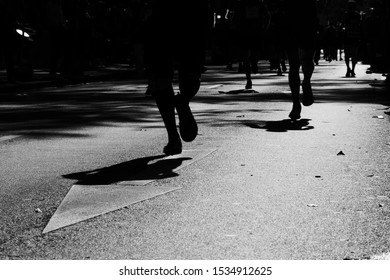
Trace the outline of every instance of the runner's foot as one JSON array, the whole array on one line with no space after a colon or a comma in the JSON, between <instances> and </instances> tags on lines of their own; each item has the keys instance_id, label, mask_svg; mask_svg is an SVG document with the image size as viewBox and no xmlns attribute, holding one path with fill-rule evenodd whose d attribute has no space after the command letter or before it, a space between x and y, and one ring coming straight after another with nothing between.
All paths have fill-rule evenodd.
<instances>
[{"instance_id":1,"label":"runner's foot","mask_svg":"<svg viewBox=\"0 0 390 280\"><path fill-rule=\"evenodd\" d=\"M180 140L178 141L174 141L176 142L171 141L165 146L163 150L164 154L169 155L174 155L182 153L182 145Z\"/></svg>"},{"instance_id":2,"label":"runner's foot","mask_svg":"<svg viewBox=\"0 0 390 280\"><path fill-rule=\"evenodd\" d=\"M294 103L293 106L292 110L289 115L289 118L293 119L291 120L296 120L301 118L301 114L300 116L301 110L301 104L299 103Z\"/></svg>"},{"instance_id":3,"label":"runner's foot","mask_svg":"<svg viewBox=\"0 0 390 280\"><path fill-rule=\"evenodd\" d=\"M175 96L175 104L179 119L179 127L180 135L183 141L187 142L191 142L192 141L196 138L198 131L198 127L195 119L189 106L189 101L185 100L185 98L180 94Z\"/></svg>"},{"instance_id":4,"label":"runner's foot","mask_svg":"<svg viewBox=\"0 0 390 280\"><path fill-rule=\"evenodd\" d=\"M303 80L302 85L303 96L302 97L302 104L305 106L309 106L313 104L314 103L314 99L312 91L311 84L309 80Z\"/></svg>"},{"instance_id":5,"label":"runner's foot","mask_svg":"<svg viewBox=\"0 0 390 280\"><path fill-rule=\"evenodd\" d=\"M252 81L248 80L246 84L245 89L252 89Z\"/></svg>"}]
</instances>

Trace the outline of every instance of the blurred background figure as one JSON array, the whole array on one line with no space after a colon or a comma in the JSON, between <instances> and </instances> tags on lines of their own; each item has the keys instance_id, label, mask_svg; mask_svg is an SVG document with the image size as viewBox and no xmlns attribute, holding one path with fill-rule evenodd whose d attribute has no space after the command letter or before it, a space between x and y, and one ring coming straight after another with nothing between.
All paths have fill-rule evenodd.
<instances>
[{"instance_id":1,"label":"blurred background figure","mask_svg":"<svg viewBox=\"0 0 390 280\"><path fill-rule=\"evenodd\" d=\"M356 77L355 68L358 61L358 54L359 46L361 38L361 34L362 22L360 13L357 10L357 3L353 0L349 0L347 5L347 9L344 15L343 23L344 35L345 62L347 68L346 77Z\"/></svg>"},{"instance_id":2,"label":"blurred background figure","mask_svg":"<svg viewBox=\"0 0 390 280\"><path fill-rule=\"evenodd\" d=\"M324 31L324 59L329 62L331 62L334 60L338 61L337 52L337 33L335 25L330 21L329 21Z\"/></svg>"},{"instance_id":3,"label":"blurred background figure","mask_svg":"<svg viewBox=\"0 0 390 280\"><path fill-rule=\"evenodd\" d=\"M246 89L252 89L252 84L251 73L258 73L258 67L257 65L259 57L259 52L264 51L265 42L265 32L268 28L270 23L270 14L264 1L260 0L236 0L234 4L233 4L231 17L232 17L237 30L237 39L239 50L239 55L240 59L243 63L246 79Z\"/></svg>"},{"instance_id":4,"label":"blurred background figure","mask_svg":"<svg viewBox=\"0 0 390 280\"><path fill-rule=\"evenodd\" d=\"M271 71L276 69L277 75L281 76L287 69L285 62L287 58L286 55L286 38L287 36L286 31L287 29L285 17L285 8L282 0L277 0L268 2L268 7L271 15L270 26L266 33L267 33L266 38Z\"/></svg>"},{"instance_id":5,"label":"blurred background figure","mask_svg":"<svg viewBox=\"0 0 390 280\"><path fill-rule=\"evenodd\" d=\"M62 0L47 0L46 5L46 16L47 24L50 40L50 52L49 73L51 77L55 78L57 74L61 67L64 56L65 51L66 39L67 33L65 20L63 12L62 4Z\"/></svg>"},{"instance_id":6,"label":"blurred background figure","mask_svg":"<svg viewBox=\"0 0 390 280\"><path fill-rule=\"evenodd\" d=\"M64 59L64 75L71 80L78 80L83 78L86 62L86 52L85 47L90 35L86 27L88 26L87 21L88 19L87 14L88 0L67 0L62 3L67 32Z\"/></svg>"}]
</instances>

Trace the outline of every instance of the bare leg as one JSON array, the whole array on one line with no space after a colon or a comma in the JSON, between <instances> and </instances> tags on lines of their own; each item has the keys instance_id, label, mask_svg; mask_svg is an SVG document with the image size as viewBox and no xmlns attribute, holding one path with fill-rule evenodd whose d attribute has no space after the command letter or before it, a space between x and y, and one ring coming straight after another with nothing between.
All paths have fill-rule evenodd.
<instances>
[{"instance_id":1,"label":"bare leg","mask_svg":"<svg viewBox=\"0 0 390 280\"><path fill-rule=\"evenodd\" d=\"M174 92L170 81L162 81L163 86L158 85L156 90L153 91L153 95L165 126L168 136L168 143L163 152L169 155L182 153L182 146L179 134L177 130L176 124L175 113L175 107Z\"/></svg>"},{"instance_id":2,"label":"bare leg","mask_svg":"<svg viewBox=\"0 0 390 280\"><path fill-rule=\"evenodd\" d=\"M302 82L302 87L303 93L302 104L305 106L309 106L313 104L314 100L311 85L311 78L314 71L315 66L314 65L314 60L315 50L313 49L305 49L301 51L302 70L304 78Z\"/></svg>"},{"instance_id":3,"label":"bare leg","mask_svg":"<svg viewBox=\"0 0 390 280\"><path fill-rule=\"evenodd\" d=\"M355 77L355 69L357 62L358 51L358 47L356 46L354 46L353 49L352 60L351 77Z\"/></svg>"},{"instance_id":4,"label":"bare leg","mask_svg":"<svg viewBox=\"0 0 390 280\"><path fill-rule=\"evenodd\" d=\"M251 71L251 53L248 49L248 51L246 51L244 61L244 67L246 79L246 84L245 88L247 89L251 89L252 88Z\"/></svg>"},{"instance_id":5,"label":"bare leg","mask_svg":"<svg viewBox=\"0 0 390 280\"><path fill-rule=\"evenodd\" d=\"M292 119L299 119L300 117L301 107L299 95L300 91L300 76L299 72L300 68L300 60L299 49L290 49L289 51L288 49L289 71L288 78L290 90L291 90L293 106L292 110L289 116Z\"/></svg>"},{"instance_id":6,"label":"bare leg","mask_svg":"<svg viewBox=\"0 0 390 280\"><path fill-rule=\"evenodd\" d=\"M302 71L304 76L304 80L310 81L315 68L314 61L315 50L314 50L304 49L306 50L302 50L301 54L302 64Z\"/></svg>"},{"instance_id":7,"label":"bare leg","mask_svg":"<svg viewBox=\"0 0 390 280\"><path fill-rule=\"evenodd\" d=\"M299 102L300 82L300 77L299 73L300 67L300 61L299 52L298 48L293 50L289 50L288 52L289 66L289 72L288 76L289 86L291 91L293 102Z\"/></svg>"},{"instance_id":8,"label":"bare leg","mask_svg":"<svg viewBox=\"0 0 390 280\"><path fill-rule=\"evenodd\" d=\"M179 129L182 140L186 142L190 142L194 140L197 136L198 132L198 127L189 105L190 100L195 96L198 91L200 87L200 73L191 72L179 71L179 84L180 94L175 97L175 104L176 110L178 114L179 120Z\"/></svg>"},{"instance_id":9,"label":"bare leg","mask_svg":"<svg viewBox=\"0 0 390 280\"><path fill-rule=\"evenodd\" d=\"M351 51L350 46L346 46L345 49L345 63L347 67L347 70L346 77L350 77L351 75L350 61L351 55Z\"/></svg>"}]
</instances>

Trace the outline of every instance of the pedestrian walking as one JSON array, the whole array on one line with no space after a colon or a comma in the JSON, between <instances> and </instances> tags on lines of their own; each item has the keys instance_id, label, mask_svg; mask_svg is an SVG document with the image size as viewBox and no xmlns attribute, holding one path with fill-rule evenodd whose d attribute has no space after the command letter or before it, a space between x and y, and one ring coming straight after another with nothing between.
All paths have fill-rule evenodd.
<instances>
[{"instance_id":1,"label":"pedestrian walking","mask_svg":"<svg viewBox=\"0 0 390 280\"><path fill-rule=\"evenodd\" d=\"M246 78L246 89L252 89L252 84L251 73L258 73L257 61L258 63L259 53L264 47L265 30L268 29L270 22L270 15L264 0L236 0L232 8L234 21L236 26L238 36L239 56L243 62L243 65Z\"/></svg>"},{"instance_id":2,"label":"pedestrian walking","mask_svg":"<svg viewBox=\"0 0 390 280\"><path fill-rule=\"evenodd\" d=\"M87 24L87 14L88 0L68 0L62 2L64 17L66 21L66 25L67 35L65 49L63 68L64 68L64 73L67 78L77 80L82 79L84 72L86 55L85 44L89 35L86 28Z\"/></svg>"},{"instance_id":3,"label":"pedestrian walking","mask_svg":"<svg viewBox=\"0 0 390 280\"><path fill-rule=\"evenodd\" d=\"M324 31L325 31L324 36L324 57L326 61L331 62L334 60L338 61L337 60L337 34L336 29L333 23L329 22L327 26Z\"/></svg>"},{"instance_id":4,"label":"pedestrian walking","mask_svg":"<svg viewBox=\"0 0 390 280\"><path fill-rule=\"evenodd\" d=\"M286 46L285 48L286 40L286 31L285 10L282 0L277 0L268 2L268 6L271 17L270 26L266 33L267 33L266 39L268 48L268 52L270 64L270 70L277 70L277 75L282 76L284 72L288 71L285 63L286 59Z\"/></svg>"},{"instance_id":5,"label":"pedestrian walking","mask_svg":"<svg viewBox=\"0 0 390 280\"><path fill-rule=\"evenodd\" d=\"M145 49L145 61L149 83L148 90L154 97L168 134L168 143L164 148L164 153L168 155L178 154L182 153L182 146L181 139L186 142L191 142L197 137L198 127L189 105L190 101L198 92L200 85L200 77L203 69L204 55L204 41L206 37L208 5L208 0L170 0L168 1L153 1L151 13L146 22ZM172 84L175 67L177 65L179 81L179 94L175 95ZM179 118L179 134L176 126L175 107Z\"/></svg>"},{"instance_id":6,"label":"pedestrian walking","mask_svg":"<svg viewBox=\"0 0 390 280\"><path fill-rule=\"evenodd\" d=\"M349 0L347 5L347 9L344 15L343 23L344 33L344 43L345 59L345 63L347 67L346 77L356 77L355 68L358 61L358 53L361 36L361 32L362 22L360 13L357 10L357 3L353 0Z\"/></svg>"},{"instance_id":7,"label":"pedestrian walking","mask_svg":"<svg viewBox=\"0 0 390 280\"><path fill-rule=\"evenodd\" d=\"M287 52L289 64L289 70L288 79L291 92L293 105L292 110L289 115L291 119L296 120L301 118L301 112L300 89L302 84L302 104L305 106L313 105L314 101L311 85L311 79L314 69L314 57L317 43L318 20L315 0L297 0L295 1L285 1L287 27ZM302 65L303 79L301 84L300 71Z\"/></svg>"},{"instance_id":8,"label":"pedestrian walking","mask_svg":"<svg viewBox=\"0 0 390 280\"><path fill-rule=\"evenodd\" d=\"M57 74L61 64L63 58L65 53L65 48L67 32L65 24L65 20L63 12L62 4L62 0L48 0L46 3L46 14L47 24L50 40L51 45L50 54L50 76L54 78Z\"/></svg>"}]
</instances>

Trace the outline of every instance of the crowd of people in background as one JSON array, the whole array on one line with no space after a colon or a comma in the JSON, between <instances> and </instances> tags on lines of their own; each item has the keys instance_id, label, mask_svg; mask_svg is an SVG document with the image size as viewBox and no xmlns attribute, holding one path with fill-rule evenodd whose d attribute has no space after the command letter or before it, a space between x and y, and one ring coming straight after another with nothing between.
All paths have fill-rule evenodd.
<instances>
[{"instance_id":1,"label":"crowd of people in background","mask_svg":"<svg viewBox=\"0 0 390 280\"><path fill-rule=\"evenodd\" d=\"M0 65L7 70L9 82L14 81L40 63L48 68L53 79L59 74L73 78L82 76L85 69L104 66L113 63L126 63L137 68L141 75L144 70L143 54L144 30L144 23L150 15L150 4L153 0L120 0L114 1L92 0L0 0L0 34L3 39L0 45L1 54ZM249 25L240 27L237 20L239 14L238 5L239 1L232 0L226 1L222 8L217 5L218 0L209 0L210 10L207 37L211 63L226 64L228 70L233 70L233 64L237 63L239 71L245 73L247 78L247 88L251 88L250 81L250 73L257 73L256 61L260 59L269 61L271 70L281 75L288 70L286 66L287 58L285 51L286 24L283 20L285 11L283 6L284 0L250 0L255 4L263 5L267 8L260 7L259 27L254 29ZM358 60L370 65L368 72L388 73L390 65L387 38L389 34L389 2L381 0L356 1L353 16L348 16L348 12L338 18L330 17L323 19L318 28L318 42L315 63L319 64L320 54L325 61L343 60L353 64L346 66L346 76L352 77L356 75L353 68ZM344 0L344 8L347 9L348 3L354 1ZM256 11L252 10L249 16L257 17ZM26 33L17 34L16 29ZM331 3L333 1L317 1Z\"/></svg>"},{"instance_id":2,"label":"crowd of people in background","mask_svg":"<svg viewBox=\"0 0 390 280\"><path fill-rule=\"evenodd\" d=\"M9 81L13 81L23 75L23 71L36 65L40 67L45 66L49 68L50 74L53 78L59 74L71 78L76 78L82 76L84 70L93 67L103 67L112 63L126 63L140 67L139 59L142 55L142 50L139 46L143 40L143 26L148 13L148 2L141 0L120 0L116 1L86 0L0 0L0 34L4 39L0 45L1 54L0 59L0 65L6 67ZM21 30L23 34L18 33L17 30Z\"/></svg>"},{"instance_id":3,"label":"crowd of people in background","mask_svg":"<svg viewBox=\"0 0 390 280\"><path fill-rule=\"evenodd\" d=\"M346 65L346 77L356 77L354 68L359 61L369 65L368 73L374 72L387 74L389 70L389 47L386 41L390 31L389 6L388 1L366 1L366 6L359 5L359 1L345 0L340 16L329 16L322 14L321 20L317 27L317 45L314 60L318 66L321 57L328 62L344 60ZM257 58L269 61L271 70L280 75L287 71L286 63L287 59L286 52L286 46L288 42L288 24L285 20L286 9L284 0L260 1L253 1L266 3L267 13L271 16L266 28L263 21L264 28L255 40L252 31L252 36L245 35L247 45L249 40L257 41ZM216 53L216 60L220 63L226 63L226 70L233 70L232 63L237 62L239 72L246 73L241 47L243 39L239 36L246 33L237 28L236 18L232 17L228 7L228 16L224 16L224 10L215 16L213 35L214 49ZM256 66L251 69L256 72ZM229 1L233 2L246 2L244 1ZM319 9L319 13L325 13Z\"/></svg>"}]
</instances>

